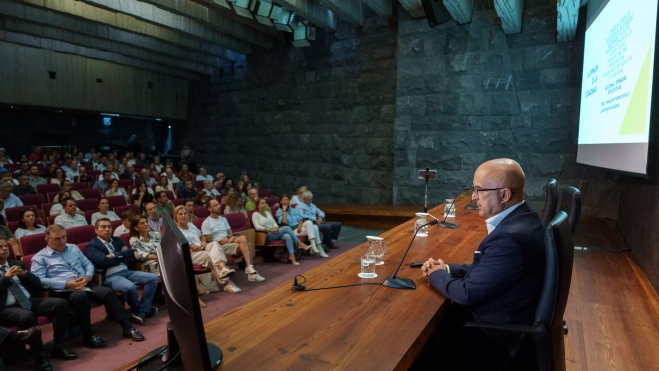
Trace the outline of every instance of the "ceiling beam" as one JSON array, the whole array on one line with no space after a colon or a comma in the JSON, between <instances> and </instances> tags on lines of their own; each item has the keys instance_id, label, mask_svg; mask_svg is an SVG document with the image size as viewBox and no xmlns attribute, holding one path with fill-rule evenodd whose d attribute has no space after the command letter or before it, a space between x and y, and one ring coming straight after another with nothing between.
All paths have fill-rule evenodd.
<instances>
[{"instance_id":1,"label":"ceiling beam","mask_svg":"<svg viewBox=\"0 0 659 371\"><path fill-rule=\"evenodd\" d=\"M207 25L227 34L232 35L260 47L268 49L273 48L273 38L283 39L282 35L272 28L267 35L254 28L238 22L232 18L225 16L215 9L187 0L139 0L140 2L147 3L152 5L201 23ZM249 22L258 23L255 20Z\"/></svg>"},{"instance_id":2,"label":"ceiling beam","mask_svg":"<svg viewBox=\"0 0 659 371\"><path fill-rule=\"evenodd\" d=\"M451 15L454 20L459 24L465 24L470 23L472 18L473 12L473 0L444 0L443 3L447 10Z\"/></svg>"},{"instance_id":3,"label":"ceiling beam","mask_svg":"<svg viewBox=\"0 0 659 371\"><path fill-rule=\"evenodd\" d=\"M364 23L364 19L363 4L362 0L323 0L322 5L323 5L331 10L348 23L356 27L363 27Z\"/></svg>"},{"instance_id":4,"label":"ceiling beam","mask_svg":"<svg viewBox=\"0 0 659 371\"><path fill-rule=\"evenodd\" d=\"M11 32L24 34L43 39L55 40L69 43L73 45L87 47L143 60L143 61L169 67L205 75L211 75L215 67L220 69L220 65L213 67L175 58L165 56L134 46L120 43L110 39L103 39L74 32L44 25L21 19L0 16L0 29Z\"/></svg>"},{"instance_id":5,"label":"ceiling beam","mask_svg":"<svg viewBox=\"0 0 659 371\"><path fill-rule=\"evenodd\" d=\"M291 11L307 20L315 26L323 29L329 32L336 31L337 23L335 14L330 10L323 6L315 0L274 0L275 3L286 9Z\"/></svg>"},{"instance_id":6,"label":"ceiling beam","mask_svg":"<svg viewBox=\"0 0 659 371\"><path fill-rule=\"evenodd\" d=\"M201 38L184 31L163 25L145 21L126 14L93 6L84 2L67 0L14 0L24 3L47 9L80 17L99 23L121 28L133 32L157 38L219 57L223 57L227 49L243 54L249 54L251 50L251 44L227 35L227 39L220 43Z\"/></svg>"},{"instance_id":7,"label":"ceiling beam","mask_svg":"<svg viewBox=\"0 0 659 371\"><path fill-rule=\"evenodd\" d=\"M420 0L399 0L400 3L403 7L412 17L413 18L418 18L423 17L425 16L425 12L422 5Z\"/></svg>"},{"instance_id":8,"label":"ceiling beam","mask_svg":"<svg viewBox=\"0 0 659 371\"><path fill-rule=\"evenodd\" d=\"M393 17L393 7L392 0L363 0L363 2L379 15L391 18Z\"/></svg>"},{"instance_id":9,"label":"ceiling beam","mask_svg":"<svg viewBox=\"0 0 659 371\"><path fill-rule=\"evenodd\" d=\"M91 48L83 47L60 41L41 38L9 31L4 31L0 33L0 40L5 42L59 52L60 53L71 54L97 60L101 60L121 65L129 66L151 71L161 74L174 76L190 80L200 80L200 74L183 71L175 68L171 68L146 62L142 60L110 52L106 52Z\"/></svg>"},{"instance_id":10,"label":"ceiling beam","mask_svg":"<svg viewBox=\"0 0 659 371\"><path fill-rule=\"evenodd\" d=\"M275 38L281 38L282 34L277 30L271 27L263 25L251 19L237 15L230 4L227 0L189 0L213 10L217 12L224 17L245 25Z\"/></svg>"},{"instance_id":11,"label":"ceiling beam","mask_svg":"<svg viewBox=\"0 0 659 371\"><path fill-rule=\"evenodd\" d=\"M524 0L494 0L495 11L501 20L504 34L508 35L511 34L521 33L522 29L522 19L524 4Z\"/></svg>"}]
</instances>

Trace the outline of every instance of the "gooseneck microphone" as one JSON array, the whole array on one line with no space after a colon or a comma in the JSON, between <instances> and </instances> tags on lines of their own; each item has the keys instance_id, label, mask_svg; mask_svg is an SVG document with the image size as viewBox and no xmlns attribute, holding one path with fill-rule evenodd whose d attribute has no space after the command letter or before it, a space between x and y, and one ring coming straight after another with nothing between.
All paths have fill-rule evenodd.
<instances>
[{"instance_id":1,"label":"gooseneck microphone","mask_svg":"<svg viewBox=\"0 0 659 371\"><path fill-rule=\"evenodd\" d=\"M417 289L414 281L410 279L397 277L396 275L400 269L405 258L417 234L420 229L430 225L435 225L439 223L437 219L435 219L423 225L422 225L417 228L396 270L393 275L392 275L384 281L383 285L388 287L400 289Z\"/></svg>"},{"instance_id":2,"label":"gooseneck microphone","mask_svg":"<svg viewBox=\"0 0 659 371\"><path fill-rule=\"evenodd\" d=\"M446 222L446 220L452 209L453 210L454 209L456 200L458 196L467 191L470 189L468 186L463 186L463 189L454 197L450 207L449 208L448 212L446 212L444 218L438 225L441 227L454 229L458 227L458 225L454 223L452 223Z\"/></svg>"}]
</instances>

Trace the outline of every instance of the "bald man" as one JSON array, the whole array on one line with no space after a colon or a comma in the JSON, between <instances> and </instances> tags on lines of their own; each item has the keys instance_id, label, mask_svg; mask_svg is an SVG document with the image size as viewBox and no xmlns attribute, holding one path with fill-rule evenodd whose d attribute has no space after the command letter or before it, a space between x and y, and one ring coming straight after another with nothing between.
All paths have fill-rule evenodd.
<instances>
[{"instance_id":1,"label":"bald man","mask_svg":"<svg viewBox=\"0 0 659 371\"><path fill-rule=\"evenodd\" d=\"M472 264L446 264L440 259L429 259L422 268L423 275L428 278L431 285L454 302L465 307L476 320L498 323L519 324L532 324L543 279L544 269L544 229L538 214L524 202L524 190L525 178L524 173L518 163L509 159L496 159L484 163L476 170L473 182L474 191L472 197L480 208L479 215L485 218L488 235L481 243L475 252Z\"/></svg>"}]
</instances>

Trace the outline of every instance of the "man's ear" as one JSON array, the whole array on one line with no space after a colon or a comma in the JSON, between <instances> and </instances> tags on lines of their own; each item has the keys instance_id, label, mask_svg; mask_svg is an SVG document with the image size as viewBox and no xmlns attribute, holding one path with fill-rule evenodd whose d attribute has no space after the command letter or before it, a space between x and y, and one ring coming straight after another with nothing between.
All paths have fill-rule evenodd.
<instances>
[{"instance_id":1,"label":"man's ear","mask_svg":"<svg viewBox=\"0 0 659 371\"><path fill-rule=\"evenodd\" d=\"M502 192L501 204L502 203L507 203L512 197L512 192L509 188L505 188L501 190Z\"/></svg>"}]
</instances>

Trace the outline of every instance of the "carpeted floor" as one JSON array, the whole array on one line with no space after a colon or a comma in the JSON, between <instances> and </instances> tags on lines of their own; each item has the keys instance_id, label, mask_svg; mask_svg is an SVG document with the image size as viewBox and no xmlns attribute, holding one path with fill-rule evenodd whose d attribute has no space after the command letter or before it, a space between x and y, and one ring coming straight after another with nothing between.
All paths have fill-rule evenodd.
<instances>
[{"instance_id":1,"label":"carpeted floor","mask_svg":"<svg viewBox=\"0 0 659 371\"><path fill-rule=\"evenodd\" d=\"M166 306L153 318L148 319L144 326L134 325L147 339L142 342L132 342L121 337L121 328L116 322L105 320L105 309L101 306L92 309L92 324L97 335L109 343L109 348L97 350L89 349L81 346L79 338L69 340L65 345L72 351L78 353L79 359L72 361L51 360L54 370L92 370L97 371L114 370L166 343L166 325L168 318ZM291 281L296 274L301 274L346 251L365 241L364 236L383 231L370 231L344 226L342 238L335 244L341 248L329 252L330 258L304 257L298 266L279 263L263 263L260 257L255 258L255 267L266 280L261 283L249 282L244 272L238 271L232 279L243 291L237 294L220 292L201 297L208 307L201 309L205 323L254 298L287 281ZM42 328L44 341L48 354L52 346L52 326L48 324ZM7 371L34 369L32 361L27 359L19 363L6 366Z\"/></svg>"}]
</instances>

